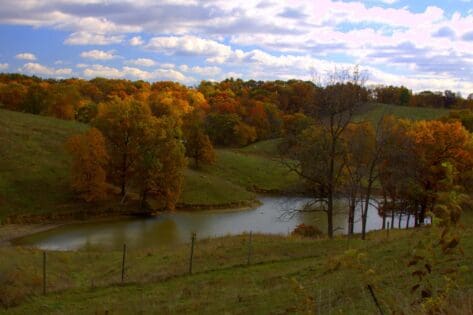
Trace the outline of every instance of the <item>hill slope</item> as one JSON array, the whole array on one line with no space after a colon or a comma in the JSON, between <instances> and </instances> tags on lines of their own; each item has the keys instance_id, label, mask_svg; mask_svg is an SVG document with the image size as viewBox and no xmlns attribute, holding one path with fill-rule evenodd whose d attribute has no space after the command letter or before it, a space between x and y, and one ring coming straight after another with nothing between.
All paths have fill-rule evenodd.
<instances>
[{"instance_id":1,"label":"hill slope","mask_svg":"<svg viewBox=\"0 0 473 315\"><path fill-rule=\"evenodd\" d=\"M88 125L46 117L15 112L0 110L0 221L10 215L55 213L54 212L78 211L87 206L74 200L70 187L70 158L64 148L64 142L71 135L87 130ZM184 190L181 196L180 203L186 206L234 206L255 199L255 194L250 191L256 187L263 190L284 189L298 180L293 176L286 181L287 172L279 163L266 156L241 151L237 149L218 149L217 154L217 164L197 170L188 169L185 174Z\"/></svg>"}]
</instances>

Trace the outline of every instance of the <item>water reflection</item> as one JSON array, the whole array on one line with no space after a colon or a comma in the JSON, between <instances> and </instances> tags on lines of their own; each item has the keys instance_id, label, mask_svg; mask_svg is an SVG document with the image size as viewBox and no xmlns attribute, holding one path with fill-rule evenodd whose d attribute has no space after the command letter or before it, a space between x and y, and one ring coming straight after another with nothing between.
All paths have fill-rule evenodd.
<instances>
[{"instance_id":1,"label":"water reflection","mask_svg":"<svg viewBox=\"0 0 473 315\"><path fill-rule=\"evenodd\" d=\"M280 234L290 233L298 224L303 223L316 226L326 233L326 217L324 213L318 212L305 212L287 219L283 214L292 209L299 209L311 199L306 198L284 197L260 197L262 205L251 210L184 212L164 213L155 217L126 219L117 221L88 223L69 225L34 235L15 241L15 244L32 246L44 249L57 250L71 250L86 247L96 247L112 249L118 249L125 243L131 247L138 248L174 245L188 241L192 232L196 232L199 238L205 238L236 234L252 231L257 233ZM348 229L347 221L346 204L340 200L337 204L337 213L334 218L334 225L337 229L337 233L346 233ZM370 206L368 215L367 230L381 229L382 220L375 207ZM355 213L356 222L354 227L355 233L361 233L361 219L360 210ZM406 227L407 216L401 220L401 227ZM398 219L396 215L394 227L398 227ZM414 225L413 219L411 218L410 226ZM391 218L386 221L390 222Z\"/></svg>"}]
</instances>

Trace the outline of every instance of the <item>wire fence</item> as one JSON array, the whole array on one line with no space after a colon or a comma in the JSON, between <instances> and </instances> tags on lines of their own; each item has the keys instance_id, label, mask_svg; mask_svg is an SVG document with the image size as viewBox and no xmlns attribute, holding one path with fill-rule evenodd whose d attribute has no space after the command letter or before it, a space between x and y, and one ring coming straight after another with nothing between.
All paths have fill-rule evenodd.
<instances>
[{"instance_id":1,"label":"wire fence","mask_svg":"<svg viewBox=\"0 0 473 315\"><path fill-rule=\"evenodd\" d=\"M302 268L314 268L314 264L322 265L327 264L327 256L334 252L340 253L352 247L363 250L365 244L358 240L335 240L314 245L314 240L302 239L292 240L283 237L278 238L255 235L250 233L226 239L198 240L196 233L192 234L190 243L177 246L173 249L162 250L156 249L131 248L124 244L121 251L104 252L98 249L80 250L71 252L23 250L17 259L30 262L29 266L11 263L10 269L0 270L0 302L9 307L19 303L21 294L13 291L22 287L24 296L43 295L79 288L100 288L126 284L135 284L156 283L176 278L219 271L292 262L298 262ZM393 278L383 280L386 286L393 286L392 290L397 292L395 307L382 296L378 296L376 289L367 285L359 279L344 279L344 273L330 277L333 284L323 282L324 274L314 275L314 282L304 288L296 285L294 291L300 297L306 297L295 305L299 311L321 314L339 314L339 305L352 305L354 313L377 314L390 314L395 309L411 309L409 292L403 292L402 285ZM465 291L466 305L472 305L471 299L473 291ZM3 284L10 285L3 294L1 288ZM12 294L10 302L7 294ZM403 314L411 314L407 310Z\"/></svg>"}]
</instances>

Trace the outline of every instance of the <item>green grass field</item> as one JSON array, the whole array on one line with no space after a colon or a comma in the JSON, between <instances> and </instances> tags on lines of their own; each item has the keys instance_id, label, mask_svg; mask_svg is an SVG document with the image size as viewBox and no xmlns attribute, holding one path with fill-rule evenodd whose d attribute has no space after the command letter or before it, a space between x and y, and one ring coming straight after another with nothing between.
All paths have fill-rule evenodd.
<instances>
[{"instance_id":1,"label":"green grass field","mask_svg":"<svg viewBox=\"0 0 473 315\"><path fill-rule=\"evenodd\" d=\"M414 298L409 289L417 282L407 265L417 242L427 240L429 228L406 230L392 230L388 237L385 231L370 232L366 241L355 239L337 238L333 240L261 235L253 235L251 265L246 267L248 235L244 235L197 241L194 254L193 275L188 275L189 245L135 250L131 247L127 252L125 284L120 284L122 254L118 251L108 252L92 248L70 252L47 252L48 295L42 296L42 252L33 249L6 247L0 248L0 257L10 257L0 261L0 300L4 305L17 306L3 310L8 314L30 314L37 313L60 314L116 314L156 313L187 314L274 314L291 313L373 314L378 313L367 288L368 283L373 287L380 304L386 314L422 314L421 310L410 305ZM452 256L452 260L433 265L430 280L439 290L444 286L442 270L446 268L462 269L456 288L451 289L450 309L453 314L469 314L473 309L473 274L467 270L473 260L473 213L465 213L463 222L467 227L461 231L464 255Z\"/></svg>"},{"instance_id":2,"label":"green grass field","mask_svg":"<svg viewBox=\"0 0 473 315\"><path fill-rule=\"evenodd\" d=\"M437 119L448 115L450 111L448 109L434 108L420 108L404 106L400 106L383 104L379 104L368 104L363 107L360 114L355 118L358 120L369 120L376 124L383 116L388 115L393 115L398 117L403 118L414 120L428 120Z\"/></svg>"}]
</instances>

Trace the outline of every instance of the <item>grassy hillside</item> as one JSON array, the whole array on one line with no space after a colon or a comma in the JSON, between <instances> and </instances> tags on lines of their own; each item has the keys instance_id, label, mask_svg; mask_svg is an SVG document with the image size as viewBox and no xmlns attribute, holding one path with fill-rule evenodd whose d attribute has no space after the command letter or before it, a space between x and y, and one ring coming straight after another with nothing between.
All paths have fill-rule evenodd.
<instances>
[{"instance_id":1,"label":"grassy hillside","mask_svg":"<svg viewBox=\"0 0 473 315\"><path fill-rule=\"evenodd\" d=\"M65 139L72 134L82 132L89 127L79 123L15 112L0 110L0 219L10 214L20 212L41 213L59 210L70 202L72 196L69 187L69 170L70 160L63 147Z\"/></svg>"},{"instance_id":2,"label":"grassy hillside","mask_svg":"<svg viewBox=\"0 0 473 315\"><path fill-rule=\"evenodd\" d=\"M39 313L58 314L107 313L134 314L138 313L207 314L259 314L306 313L310 310L325 314L378 314L376 307L367 289L368 284L372 285L385 314L421 314L420 310L412 308L411 303L414 299L410 290L417 278L411 276L412 271L407 266L414 247L419 241L427 239L429 229L391 230L389 236L383 231L369 233L366 241L340 238L333 240L257 235L253 236L251 265L246 267L248 235L197 241L194 256L193 276L187 275L189 246L185 245L169 248L150 248L142 250L129 249L127 256L126 285L120 285L121 251L105 252L98 249L91 249L72 252L48 252L48 295L41 296L41 252L33 249L6 247L0 249L0 256L10 258L0 261L0 271L4 276L0 280L0 295L3 303L20 304L15 308L10 308L6 314L26 314ZM444 285L439 268L460 267L466 271L461 273L457 288L452 291L455 300L449 300L452 314L472 314L473 274L460 266L470 266L473 259L473 247L472 214L468 213L464 224L469 227L462 231L461 245L465 253L439 265L433 265L430 279L434 286Z\"/></svg>"},{"instance_id":3,"label":"grassy hillside","mask_svg":"<svg viewBox=\"0 0 473 315\"><path fill-rule=\"evenodd\" d=\"M84 206L76 201L69 187L70 159L64 148L64 142L70 135L85 131L89 126L80 123L15 112L0 110L0 221L7 216L14 214L40 214L67 211L81 210ZM297 180L294 176L287 180L285 170L278 162L256 152L250 153L234 149L219 149L217 153L217 164L210 166L204 166L201 170L187 169L183 192L180 202L187 205L217 205L236 204L254 199L256 195L248 190L256 187L264 190L285 189Z\"/></svg>"},{"instance_id":4,"label":"grassy hillside","mask_svg":"<svg viewBox=\"0 0 473 315\"><path fill-rule=\"evenodd\" d=\"M400 106L384 104L379 104L368 104L363 107L360 114L355 117L359 120L366 119L370 120L376 124L382 116L387 115L393 115L401 118L405 118L413 120L429 120L436 119L440 118L449 114L449 110L441 108L420 108L416 107Z\"/></svg>"}]
</instances>

